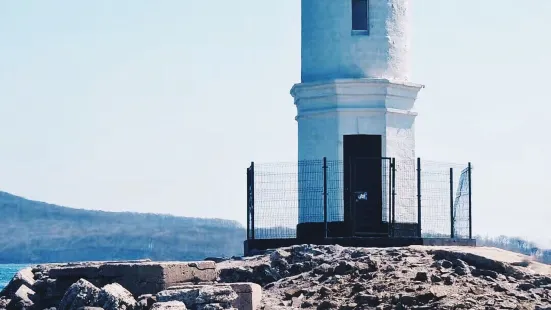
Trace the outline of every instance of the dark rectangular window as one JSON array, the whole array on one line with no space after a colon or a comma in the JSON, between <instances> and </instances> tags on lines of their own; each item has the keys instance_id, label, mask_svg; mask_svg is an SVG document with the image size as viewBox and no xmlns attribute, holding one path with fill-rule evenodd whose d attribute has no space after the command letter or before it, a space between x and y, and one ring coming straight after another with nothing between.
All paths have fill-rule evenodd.
<instances>
[{"instance_id":1,"label":"dark rectangular window","mask_svg":"<svg viewBox=\"0 0 551 310\"><path fill-rule=\"evenodd\" d=\"M352 30L358 30L367 31L369 26L368 15L369 14L368 9L369 0L352 0Z\"/></svg>"}]
</instances>

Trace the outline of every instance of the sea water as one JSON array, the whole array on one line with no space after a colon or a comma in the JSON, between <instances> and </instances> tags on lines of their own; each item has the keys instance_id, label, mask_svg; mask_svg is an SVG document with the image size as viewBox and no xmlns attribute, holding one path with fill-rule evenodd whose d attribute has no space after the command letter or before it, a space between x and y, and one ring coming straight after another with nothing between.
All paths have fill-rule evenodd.
<instances>
[{"instance_id":1,"label":"sea water","mask_svg":"<svg viewBox=\"0 0 551 310\"><path fill-rule=\"evenodd\" d=\"M17 271L26 267L28 266L26 265L14 264L0 264L0 290L4 288L9 282L13 277Z\"/></svg>"}]
</instances>

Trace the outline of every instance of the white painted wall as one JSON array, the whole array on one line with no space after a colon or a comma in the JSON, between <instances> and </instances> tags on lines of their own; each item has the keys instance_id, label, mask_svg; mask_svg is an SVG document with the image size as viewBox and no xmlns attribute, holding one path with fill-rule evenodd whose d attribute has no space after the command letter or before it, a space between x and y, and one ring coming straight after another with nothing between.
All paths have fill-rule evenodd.
<instances>
[{"instance_id":1,"label":"white painted wall","mask_svg":"<svg viewBox=\"0 0 551 310\"><path fill-rule=\"evenodd\" d=\"M343 161L343 135L364 134L382 135L383 157L397 157L399 167L403 175L415 175L415 147L414 124L416 113L411 111L418 93L422 86L408 82L410 73L409 64L409 0L369 0L369 33L352 31L352 0L302 0L302 83L295 85L291 91L297 108L298 136L298 161L321 160L325 157L331 161ZM320 187L320 180L299 175L299 223L323 221L323 197L311 190ZM411 204L411 197L415 197L415 178L404 177L396 179L397 185L403 192L402 197L397 197L396 203L397 209ZM333 192L328 204L330 221L343 220L342 190ZM328 179L332 181L333 186L342 189L342 168L329 170ZM417 214L397 214L398 221L414 221ZM383 194L389 196L386 187Z\"/></svg>"},{"instance_id":2,"label":"white painted wall","mask_svg":"<svg viewBox=\"0 0 551 310\"><path fill-rule=\"evenodd\" d=\"M397 168L401 171L395 185L402 191L396 200L397 209L417 211L410 208L404 208L400 206L409 206L415 196L415 151L414 124L416 113L410 111L422 86L410 83L398 83L380 79L350 79L319 83L306 83L296 84L291 91L297 107L298 135L298 159L303 163L310 161L321 161L325 156L330 161L343 161L343 143L344 135L366 134L382 135L383 157L398 157ZM312 188L320 188L322 180L301 175L299 170L299 222L316 222L323 221L322 196L312 195ZM330 221L343 220L342 192L335 191L328 204ZM328 171L328 180L338 180L338 188L343 188L342 169ZM402 221L411 221L417 219L415 214L399 213L395 219ZM383 194L388 196L386 187Z\"/></svg>"},{"instance_id":3,"label":"white painted wall","mask_svg":"<svg viewBox=\"0 0 551 310\"><path fill-rule=\"evenodd\" d=\"M360 33L354 34L352 28L351 0L302 0L302 82L329 80L341 78L383 78L407 81L410 75L409 60L409 29L410 17L409 0L370 0L369 20L370 24L369 36Z\"/></svg>"}]
</instances>

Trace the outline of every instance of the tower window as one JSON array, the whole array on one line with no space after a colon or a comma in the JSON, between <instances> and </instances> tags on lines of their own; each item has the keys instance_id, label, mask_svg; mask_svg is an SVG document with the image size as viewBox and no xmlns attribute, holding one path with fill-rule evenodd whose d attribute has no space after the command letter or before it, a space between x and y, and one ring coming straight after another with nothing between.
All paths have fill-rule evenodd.
<instances>
[{"instance_id":1,"label":"tower window","mask_svg":"<svg viewBox=\"0 0 551 310\"><path fill-rule=\"evenodd\" d=\"M369 23L368 16L369 12L368 10L369 4L369 0L352 0L352 30L367 31L369 30Z\"/></svg>"}]
</instances>

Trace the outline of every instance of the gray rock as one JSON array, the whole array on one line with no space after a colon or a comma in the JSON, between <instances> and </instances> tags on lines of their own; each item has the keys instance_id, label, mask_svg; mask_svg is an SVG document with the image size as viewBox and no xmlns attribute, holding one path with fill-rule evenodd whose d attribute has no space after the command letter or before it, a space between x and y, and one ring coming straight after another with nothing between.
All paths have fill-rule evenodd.
<instances>
[{"instance_id":1,"label":"gray rock","mask_svg":"<svg viewBox=\"0 0 551 310\"><path fill-rule=\"evenodd\" d=\"M16 273L10 282L0 292L0 296L9 298L9 299L13 298L16 291L23 285L31 289L35 283L34 275L32 272L32 268L24 268Z\"/></svg>"},{"instance_id":2,"label":"gray rock","mask_svg":"<svg viewBox=\"0 0 551 310\"><path fill-rule=\"evenodd\" d=\"M414 279L415 281L419 281L424 282L428 281L428 273L425 271L420 271L419 273L418 271Z\"/></svg>"},{"instance_id":3,"label":"gray rock","mask_svg":"<svg viewBox=\"0 0 551 310\"><path fill-rule=\"evenodd\" d=\"M334 274L334 272L335 268L326 263L324 263L314 268L313 272L318 275L323 275L330 276Z\"/></svg>"},{"instance_id":4,"label":"gray rock","mask_svg":"<svg viewBox=\"0 0 551 310\"><path fill-rule=\"evenodd\" d=\"M195 303L199 304L222 303L231 303L239 297L236 292L229 286L205 286L199 290L199 293Z\"/></svg>"},{"instance_id":5,"label":"gray rock","mask_svg":"<svg viewBox=\"0 0 551 310\"><path fill-rule=\"evenodd\" d=\"M34 305L32 299L35 294L33 290L23 284L19 288L15 293L13 299L9 303L6 308L9 309L15 309L19 310L32 308Z\"/></svg>"},{"instance_id":6,"label":"gray rock","mask_svg":"<svg viewBox=\"0 0 551 310\"><path fill-rule=\"evenodd\" d=\"M336 267L335 268L334 273L338 275L345 275L353 272L356 268L355 264L353 262L345 261L340 261L338 266Z\"/></svg>"},{"instance_id":7,"label":"gray rock","mask_svg":"<svg viewBox=\"0 0 551 310\"><path fill-rule=\"evenodd\" d=\"M444 280L444 284L447 285L453 285L455 282L455 278L453 276L449 275L443 278Z\"/></svg>"},{"instance_id":8,"label":"gray rock","mask_svg":"<svg viewBox=\"0 0 551 310\"><path fill-rule=\"evenodd\" d=\"M468 274L469 273L469 269L468 268L464 268L460 266L456 266L458 267L455 267L454 271L457 275L464 276Z\"/></svg>"},{"instance_id":9,"label":"gray rock","mask_svg":"<svg viewBox=\"0 0 551 310\"><path fill-rule=\"evenodd\" d=\"M168 302L159 302L155 303L152 305L150 310L187 310L187 308L185 304L179 301L170 301Z\"/></svg>"},{"instance_id":10,"label":"gray rock","mask_svg":"<svg viewBox=\"0 0 551 310\"><path fill-rule=\"evenodd\" d=\"M442 278L440 276L436 275L431 275L431 282L436 283L442 282Z\"/></svg>"},{"instance_id":11,"label":"gray rock","mask_svg":"<svg viewBox=\"0 0 551 310\"><path fill-rule=\"evenodd\" d=\"M533 284L531 283L521 283L518 285L518 289L525 291L528 291L535 288L537 287Z\"/></svg>"},{"instance_id":12,"label":"gray rock","mask_svg":"<svg viewBox=\"0 0 551 310\"><path fill-rule=\"evenodd\" d=\"M339 306L337 302L335 301L323 300L325 301L321 302L317 308L317 310L333 309L337 309Z\"/></svg>"},{"instance_id":13,"label":"gray rock","mask_svg":"<svg viewBox=\"0 0 551 310\"><path fill-rule=\"evenodd\" d=\"M11 300L4 297L1 297L0 300L0 309L5 308L6 308L8 304L9 304Z\"/></svg>"},{"instance_id":14,"label":"gray rock","mask_svg":"<svg viewBox=\"0 0 551 310\"><path fill-rule=\"evenodd\" d=\"M191 308L195 305L195 301L198 296L199 292L199 288L186 288L182 289L175 289L167 290L159 292L156 296L157 301L159 302L180 301L186 305L186 307Z\"/></svg>"},{"instance_id":15,"label":"gray rock","mask_svg":"<svg viewBox=\"0 0 551 310\"><path fill-rule=\"evenodd\" d=\"M238 298L237 294L229 285L205 286L199 286L192 288L188 288L169 290L159 292L156 297L159 302L174 301L181 301L189 308L193 308L198 305L213 304L230 304Z\"/></svg>"},{"instance_id":16,"label":"gray rock","mask_svg":"<svg viewBox=\"0 0 551 310\"><path fill-rule=\"evenodd\" d=\"M500 275L496 272L491 270L481 269L476 269L472 271L472 275L475 276L485 276L489 277L493 279L497 279L499 276Z\"/></svg>"},{"instance_id":17,"label":"gray rock","mask_svg":"<svg viewBox=\"0 0 551 310\"><path fill-rule=\"evenodd\" d=\"M453 266L452 262L451 262L447 260L442 260L441 262L441 266L444 268L449 269L453 267Z\"/></svg>"},{"instance_id":18,"label":"gray rock","mask_svg":"<svg viewBox=\"0 0 551 310\"><path fill-rule=\"evenodd\" d=\"M404 295L400 296L399 300L402 305L411 306L415 303L416 299L417 298L413 295L407 294L402 294Z\"/></svg>"},{"instance_id":19,"label":"gray rock","mask_svg":"<svg viewBox=\"0 0 551 310\"><path fill-rule=\"evenodd\" d=\"M205 304L199 305L195 308L198 310L220 310L225 309L229 310L236 309L234 308L233 308L227 304L220 304L214 303L212 304Z\"/></svg>"},{"instance_id":20,"label":"gray rock","mask_svg":"<svg viewBox=\"0 0 551 310\"><path fill-rule=\"evenodd\" d=\"M271 261L275 261L283 259L287 259L291 257L291 253L288 252L282 249L278 249L276 250L270 254L270 259Z\"/></svg>"},{"instance_id":21,"label":"gray rock","mask_svg":"<svg viewBox=\"0 0 551 310\"><path fill-rule=\"evenodd\" d=\"M100 292L98 298L98 305L107 310L127 310L136 309L137 303L132 294L118 283L112 283L114 284L109 284L103 287Z\"/></svg>"},{"instance_id":22,"label":"gray rock","mask_svg":"<svg viewBox=\"0 0 551 310\"><path fill-rule=\"evenodd\" d=\"M359 293L354 299L357 304L362 305L368 305L373 307L379 305L381 299L377 296L364 293Z\"/></svg>"},{"instance_id":23,"label":"gray rock","mask_svg":"<svg viewBox=\"0 0 551 310\"><path fill-rule=\"evenodd\" d=\"M100 292L99 288L98 288L88 281L83 279L81 279L69 287L58 306L58 310L76 310L82 307L96 305L98 301L98 297Z\"/></svg>"},{"instance_id":24,"label":"gray rock","mask_svg":"<svg viewBox=\"0 0 551 310\"><path fill-rule=\"evenodd\" d=\"M138 297L138 307L142 309L148 309L152 307L152 305L156 303L156 296L154 296L151 294L146 294Z\"/></svg>"}]
</instances>

